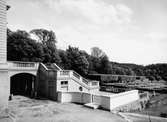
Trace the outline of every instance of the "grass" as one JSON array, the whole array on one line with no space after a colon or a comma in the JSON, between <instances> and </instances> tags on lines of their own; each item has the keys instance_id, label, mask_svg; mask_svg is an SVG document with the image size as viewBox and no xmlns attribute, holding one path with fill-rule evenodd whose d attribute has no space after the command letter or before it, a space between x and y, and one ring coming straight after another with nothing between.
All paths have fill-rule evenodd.
<instances>
[{"instance_id":1,"label":"grass","mask_svg":"<svg viewBox=\"0 0 167 122\"><path fill-rule=\"evenodd\" d=\"M146 114L146 113L150 115L157 116L163 116L164 114L164 118L166 113L167 115L167 94L157 94L156 96L152 97L147 105L146 109L141 111L142 112L138 112L136 113Z\"/></svg>"}]
</instances>

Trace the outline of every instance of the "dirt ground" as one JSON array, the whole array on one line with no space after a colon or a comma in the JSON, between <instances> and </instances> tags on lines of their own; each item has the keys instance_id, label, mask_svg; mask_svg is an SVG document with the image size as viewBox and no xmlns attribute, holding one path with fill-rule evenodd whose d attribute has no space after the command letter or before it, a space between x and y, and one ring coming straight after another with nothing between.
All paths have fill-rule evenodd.
<instances>
[{"instance_id":1,"label":"dirt ground","mask_svg":"<svg viewBox=\"0 0 167 122\"><path fill-rule=\"evenodd\" d=\"M16 116L16 122L125 122L125 120L121 117L110 112L102 110L95 110L88 108L87 108L82 105L75 104L71 103L63 103L65 104L55 102L50 100L39 100L31 99L26 97L20 96L14 96L12 101L9 102L9 108L12 113Z\"/></svg>"}]
</instances>

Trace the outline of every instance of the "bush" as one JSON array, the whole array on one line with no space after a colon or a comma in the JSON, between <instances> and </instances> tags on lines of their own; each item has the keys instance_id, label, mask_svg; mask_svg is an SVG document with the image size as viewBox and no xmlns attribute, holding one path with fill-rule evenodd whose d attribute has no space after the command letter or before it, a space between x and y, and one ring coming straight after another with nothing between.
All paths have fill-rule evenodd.
<instances>
[{"instance_id":1,"label":"bush","mask_svg":"<svg viewBox=\"0 0 167 122\"><path fill-rule=\"evenodd\" d=\"M154 81L155 79L155 77L153 76L147 76L147 77L150 81Z\"/></svg>"},{"instance_id":2,"label":"bush","mask_svg":"<svg viewBox=\"0 0 167 122\"><path fill-rule=\"evenodd\" d=\"M167 113L165 113L161 112L160 114L160 118L161 117L167 118Z\"/></svg>"}]
</instances>

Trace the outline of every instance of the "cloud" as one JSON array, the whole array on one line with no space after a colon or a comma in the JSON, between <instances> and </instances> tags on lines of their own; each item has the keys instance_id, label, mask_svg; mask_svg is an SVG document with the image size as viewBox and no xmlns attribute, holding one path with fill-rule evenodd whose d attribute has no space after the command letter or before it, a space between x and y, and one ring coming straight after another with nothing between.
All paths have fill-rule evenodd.
<instances>
[{"instance_id":1,"label":"cloud","mask_svg":"<svg viewBox=\"0 0 167 122\"><path fill-rule=\"evenodd\" d=\"M123 4L119 4L116 6L119 19L119 21L130 23L132 19L131 16L132 18L133 11L129 8Z\"/></svg>"},{"instance_id":2,"label":"cloud","mask_svg":"<svg viewBox=\"0 0 167 122\"><path fill-rule=\"evenodd\" d=\"M56 34L58 41L57 46L65 49L69 45L76 46L83 50L90 51L90 47L96 46L100 47L112 60L123 62L133 62L143 64L163 61L167 60L166 54L167 50L166 31L166 8L161 6L158 8L152 5L153 1L147 3L147 2L141 5L141 1L135 1L133 6L133 0L128 2L123 2L123 0L7 0L9 5L11 5L11 9L8 12L8 27L13 30L20 29L26 30L28 31L37 28L42 28L49 29L53 30Z\"/></svg>"},{"instance_id":3,"label":"cloud","mask_svg":"<svg viewBox=\"0 0 167 122\"><path fill-rule=\"evenodd\" d=\"M113 23L119 23L117 24L127 23L131 22L131 17L133 13L131 9L125 5L123 4L114 5L105 3L103 0L44 0L44 2L49 8L53 9L58 13L68 18L72 18L72 17L77 19L77 16L79 20L80 16L83 20L89 20L89 22L96 24L101 24L103 25Z\"/></svg>"},{"instance_id":4,"label":"cloud","mask_svg":"<svg viewBox=\"0 0 167 122\"><path fill-rule=\"evenodd\" d=\"M151 32L147 34L148 38L149 38L154 41L158 41L165 40L167 39L167 35L165 33L157 32Z\"/></svg>"}]
</instances>

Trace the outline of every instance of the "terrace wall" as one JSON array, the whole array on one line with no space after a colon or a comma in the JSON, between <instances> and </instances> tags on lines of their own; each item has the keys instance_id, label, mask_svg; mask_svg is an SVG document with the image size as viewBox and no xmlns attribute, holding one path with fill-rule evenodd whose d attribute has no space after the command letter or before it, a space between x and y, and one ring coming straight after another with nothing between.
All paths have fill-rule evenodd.
<instances>
[{"instance_id":1,"label":"terrace wall","mask_svg":"<svg viewBox=\"0 0 167 122\"><path fill-rule=\"evenodd\" d=\"M57 92L56 94L57 90L57 71L55 70L51 70L45 69L45 66L41 63L38 70L37 75L36 90L38 96L41 96L45 97L55 100L57 100Z\"/></svg>"},{"instance_id":2,"label":"terrace wall","mask_svg":"<svg viewBox=\"0 0 167 122\"><path fill-rule=\"evenodd\" d=\"M110 97L110 110L112 110L120 106L122 106L128 104L137 100L139 100L139 97L138 90L131 90L133 91L129 91L113 95Z\"/></svg>"},{"instance_id":3,"label":"terrace wall","mask_svg":"<svg viewBox=\"0 0 167 122\"><path fill-rule=\"evenodd\" d=\"M113 110L118 107L129 104L130 103L134 102L139 99L138 91L137 90L134 90L126 92L113 95L98 95L94 93L94 94L89 93L77 92L58 92L58 101L61 102L71 102L84 104L93 102L94 103L98 104L103 108L109 110Z\"/></svg>"}]
</instances>

